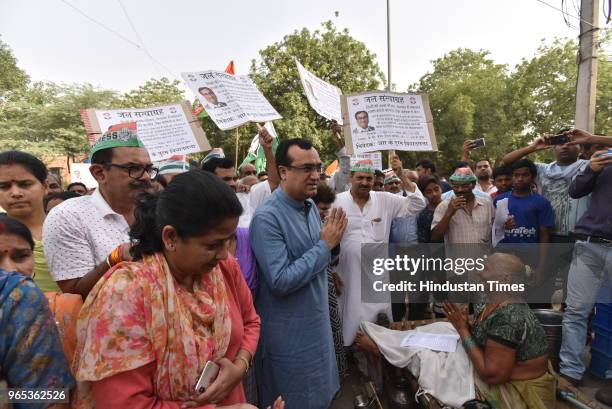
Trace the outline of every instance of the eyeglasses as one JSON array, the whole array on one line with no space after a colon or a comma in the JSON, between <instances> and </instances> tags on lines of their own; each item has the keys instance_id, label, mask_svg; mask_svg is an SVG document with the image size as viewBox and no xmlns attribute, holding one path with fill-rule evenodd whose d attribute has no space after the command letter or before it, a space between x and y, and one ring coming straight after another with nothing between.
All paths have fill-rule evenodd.
<instances>
[{"instance_id":1,"label":"eyeglasses","mask_svg":"<svg viewBox=\"0 0 612 409\"><path fill-rule=\"evenodd\" d=\"M300 170L302 173L306 174L310 174L315 173L320 174L322 170L322 164L317 164L315 165L310 164L301 166L296 166L286 165L285 167L292 169Z\"/></svg>"},{"instance_id":2,"label":"eyeglasses","mask_svg":"<svg viewBox=\"0 0 612 409\"><path fill-rule=\"evenodd\" d=\"M155 178L157 175L159 170L151 164L146 166L134 165L126 165L110 163L106 166L111 166L119 168L127 171L130 178L135 179L139 179L143 176L146 171L151 179Z\"/></svg>"}]
</instances>

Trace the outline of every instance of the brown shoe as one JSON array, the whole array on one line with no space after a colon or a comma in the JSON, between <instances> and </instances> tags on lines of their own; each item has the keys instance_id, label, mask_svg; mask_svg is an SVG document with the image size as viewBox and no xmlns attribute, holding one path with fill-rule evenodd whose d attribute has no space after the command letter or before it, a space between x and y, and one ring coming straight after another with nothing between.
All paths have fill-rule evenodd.
<instances>
[{"instance_id":1,"label":"brown shoe","mask_svg":"<svg viewBox=\"0 0 612 409\"><path fill-rule=\"evenodd\" d=\"M599 401L607 405L612 406L612 380L608 380L604 386L598 390L596 394L595 393L595 398Z\"/></svg>"},{"instance_id":2,"label":"brown shoe","mask_svg":"<svg viewBox=\"0 0 612 409\"><path fill-rule=\"evenodd\" d=\"M573 378L563 374L560 374L561 377L566 381L576 388L580 387L582 383L582 380Z\"/></svg>"}]
</instances>

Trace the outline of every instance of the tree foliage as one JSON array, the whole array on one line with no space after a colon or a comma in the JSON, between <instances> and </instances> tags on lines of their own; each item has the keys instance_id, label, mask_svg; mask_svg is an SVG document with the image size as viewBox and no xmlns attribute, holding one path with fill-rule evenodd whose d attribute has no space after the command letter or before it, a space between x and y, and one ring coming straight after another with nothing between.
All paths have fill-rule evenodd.
<instances>
[{"instance_id":1,"label":"tree foliage","mask_svg":"<svg viewBox=\"0 0 612 409\"><path fill-rule=\"evenodd\" d=\"M456 49L433 61L433 68L409 89L428 93L440 151L436 153L401 153L410 167L417 158L430 157L437 161L442 172L447 171L459 158L463 140L485 137L486 147L475 152L474 158L489 157L494 159L511 150L525 145L535 136L556 131L561 127L573 125L575 107L577 43L572 40L560 39L542 44L533 57L523 59L514 69L495 62L486 50ZM39 155L56 154L72 156L86 153L89 149L79 112L80 108L136 108L178 102L185 98L178 81L165 78L149 80L136 89L122 94L112 90L98 89L89 84L57 84L49 82L31 82L25 72L19 68L10 48L0 40L0 149L23 149ZM316 31L298 30L260 51L258 58L251 63L250 74L259 88L284 118L274 123L281 137L303 137L311 140L317 147L324 162L332 161L335 146L327 121L312 110L305 98L294 61L294 56L308 69L323 79L339 87L345 94L381 88L385 80L374 54L361 42L350 36L348 30L339 30L328 20ZM599 58L596 133L612 134L612 57L604 51L612 42L612 31L602 38ZM239 161L244 157L257 127L252 125L226 132L220 131L208 117L201 121L213 147L223 147L228 157L234 158L237 136L239 141ZM549 159L550 152L540 153L539 159Z\"/></svg>"},{"instance_id":2,"label":"tree foliage","mask_svg":"<svg viewBox=\"0 0 612 409\"><path fill-rule=\"evenodd\" d=\"M61 155L72 156L86 154L89 150L89 144L80 115L80 108L137 108L183 101L183 93L178 87L179 82L163 78L150 80L138 88L122 95L115 91L94 88L91 84L78 84L60 85L49 82L36 82L25 88L14 92L4 102L0 110L0 121L3 125L0 129L0 150L13 149L25 150L38 155Z\"/></svg>"},{"instance_id":3,"label":"tree foliage","mask_svg":"<svg viewBox=\"0 0 612 409\"><path fill-rule=\"evenodd\" d=\"M465 49L457 49L433 61L433 71L422 77L417 85L411 89L428 94L438 143L440 151L436 156L438 160L450 167L459 159L464 139L486 138L487 143L486 151L481 153L492 156L499 155L504 148L505 142L513 132L508 106L507 66L494 63L487 51L476 51ZM408 155L413 159L432 155L423 153Z\"/></svg>"},{"instance_id":4,"label":"tree foliage","mask_svg":"<svg viewBox=\"0 0 612 409\"><path fill-rule=\"evenodd\" d=\"M294 59L294 56L309 70L324 80L338 87L345 93L350 93L375 89L379 88L384 81L384 76L376 60L376 56L361 42L352 37L347 29L339 31L330 20L323 23L321 29L312 32L305 28L286 36L280 41L260 50L258 60L254 60L251 65L251 77L265 96L284 118L274 122L278 133L285 137L302 137L311 140L325 159L332 159L335 144L329 130L329 123L310 108L302 88Z\"/></svg>"},{"instance_id":5,"label":"tree foliage","mask_svg":"<svg viewBox=\"0 0 612 409\"><path fill-rule=\"evenodd\" d=\"M181 83L177 80L170 80L163 76L161 79L151 79L146 82L137 89L124 94L121 99L121 107L128 108L139 108L167 104L177 103L183 101L185 97L183 91L178 88Z\"/></svg>"},{"instance_id":6,"label":"tree foliage","mask_svg":"<svg viewBox=\"0 0 612 409\"><path fill-rule=\"evenodd\" d=\"M0 129L0 150L11 149L17 149L26 150L39 155L57 154L71 156L87 152L89 148L84 128L80 119L79 109L94 106L102 108L114 106L119 101L117 93L113 91L95 89L90 84L74 85L59 85L47 82L38 82L32 84L26 89L11 96L2 107L0 111L0 121L3 125Z\"/></svg>"},{"instance_id":7,"label":"tree foliage","mask_svg":"<svg viewBox=\"0 0 612 409\"><path fill-rule=\"evenodd\" d=\"M0 98L4 97L9 91L17 90L25 88L29 81L29 78L25 72L17 66L17 61L8 45L1 40L0 41Z\"/></svg>"},{"instance_id":8,"label":"tree foliage","mask_svg":"<svg viewBox=\"0 0 612 409\"><path fill-rule=\"evenodd\" d=\"M548 44L542 44L532 58L524 58L512 71L505 65L496 64L491 60L488 51L454 50L433 62L433 70L425 75L409 89L428 93L440 152L433 154L421 153L402 154L411 160L426 156L435 158L447 172L459 158L464 139L486 138L486 147L473 153L474 158L491 158L495 160L511 150L524 146L537 136L554 132L574 124L577 69L576 62L577 45L574 40L558 39ZM612 63L608 55L602 52L599 59L596 132L611 134L612 130ZM546 151L535 156L541 160L551 159L550 152ZM610 44L609 36L602 39L602 44Z\"/></svg>"}]
</instances>

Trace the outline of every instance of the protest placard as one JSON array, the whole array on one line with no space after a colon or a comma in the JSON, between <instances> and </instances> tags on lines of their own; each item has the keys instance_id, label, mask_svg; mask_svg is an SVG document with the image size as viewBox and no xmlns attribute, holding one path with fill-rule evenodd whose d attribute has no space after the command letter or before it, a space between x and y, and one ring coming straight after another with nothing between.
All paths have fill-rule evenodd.
<instances>
[{"instance_id":1,"label":"protest placard","mask_svg":"<svg viewBox=\"0 0 612 409\"><path fill-rule=\"evenodd\" d=\"M245 75L232 75L224 72L212 71L181 73L187 87L195 94L214 123L222 130L229 130L249 122L264 122L283 118L266 99L249 77Z\"/></svg>"},{"instance_id":2,"label":"protest placard","mask_svg":"<svg viewBox=\"0 0 612 409\"><path fill-rule=\"evenodd\" d=\"M348 154L369 152L377 150L425 151L437 151L437 144L434 131L433 121L426 94L399 93L384 91L371 91L342 97L342 110L344 121L344 132Z\"/></svg>"},{"instance_id":3,"label":"protest placard","mask_svg":"<svg viewBox=\"0 0 612 409\"><path fill-rule=\"evenodd\" d=\"M300 79L304 88L305 94L310 105L318 114L330 120L336 120L341 126L343 123L341 109L341 99L342 93L339 88L330 84L319 78L309 71L305 69L297 59L295 59Z\"/></svg>"},{"instance_id":4,"label":"protest placard","mask_svg":"<svg viewBox=\"0 0 612 409\"><path fill-rule=\"evenodd\" d=\"M351 166L358 161L363 160L371 160L373 165L374 169L383 170L382 161L382 152L369 152L367 153L360 153L352 155L350 159Z\"/></svg>"},{"instance_id":5,"label":"protest placard","mask_svg":"<svg viewBox=\"0 0 612 409\"><path fill-rule=\"evenodd\" d=\"M71 183L79 182L84 184L89 189L98 187L98 184L96 180L90 172L89 169L91 165L88 163L71 163L70 166L70 177Z\"/></svg>"},{"instance_id":6,"label":"protest placard","mask_svg":"<svg viewBox=\"0 0 612 409\"><path fill-rule=\"evenodd\" d=\"M148 151L152 161L161 161L174 155L192 153L210 150L210 145L198 120L192 116L190 103L186 101L182 103L155 107L132 109L87 109L81 110L81 116L91 143L95 142L111 125L128 122L137 122L138 136Z\"/></svg>"}]
</instances>

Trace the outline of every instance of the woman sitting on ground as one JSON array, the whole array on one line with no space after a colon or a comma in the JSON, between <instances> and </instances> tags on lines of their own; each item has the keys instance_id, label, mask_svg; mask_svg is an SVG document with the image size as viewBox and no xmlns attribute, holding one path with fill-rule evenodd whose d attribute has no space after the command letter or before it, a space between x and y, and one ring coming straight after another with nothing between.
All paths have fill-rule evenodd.
<instances>
[{"instance_id":1,"label":"woman sitting on ground","mask_svg":"<svg viewBox=\"0 0 612 409\"><path fill-rule=\"evenodd\" d=\"M253 306L251 295L235 259L228 254L228 243L235 233L242 208L233 190L212 174L197 170L178 175L158 196L144 195L137 205L131 236L135 243L131 250L135 261L120 263L106 273L91 291L79 316L77 354L75 358L76 376L79 381L89 381L96 408L175 409L186 407L221 408L254 408L246 403L241 381L249 367L258 342L260 322ZM208 361L215 361L221 368L218 376L203 393L194 390L202 371ZM282 407L280 400L274 407Z\"/></svg>"},{"instance_id":2,"label":"woman sitting on ground","mask_svg":"<svg viewBox=\"0 0 612 409\"><path fill-rule=\"evenodd\" d=\"M548 370L548 345L544 330L537 318L526 303L521 300L516 294L508 292L488 292L487 303L476 307L473 321L470 326L467 311L454 304L444 303L444 312L459 334L463 345L475 369L475 380L477 392L483 400L487 400L495 409L545 409L555 407L556 379ZM480 273L481 282L492 281L509 284L524 282L525 266L519 258L509 254L497 253L488 257L485 267Z\"/></svg>"},{"instance_id":3,"label":"woman sitting on ground","mask_svg":"<svg viewBox=\"0 0 612 409\"><path fill-rule=\"evenodd\" d=\"M494 409L548 409L555 406L556 385L554 376L548 370L548 345L544 330L540 323L527 304L513 293L497 293L489 292L487 303L475 308L474 320L470 325L467 310L446 301L443 305L444 312L460 336L463 345L474 367L475 373L475 384L478 398L489 402ZM507 284L522 282L526 267L518 257L509 254L497 253L488 257L480 276L482 281L496 281ZM368 335L360 331L356 340L357 346L378 356L382 353Z\"/></svg>"}]
</instances>

